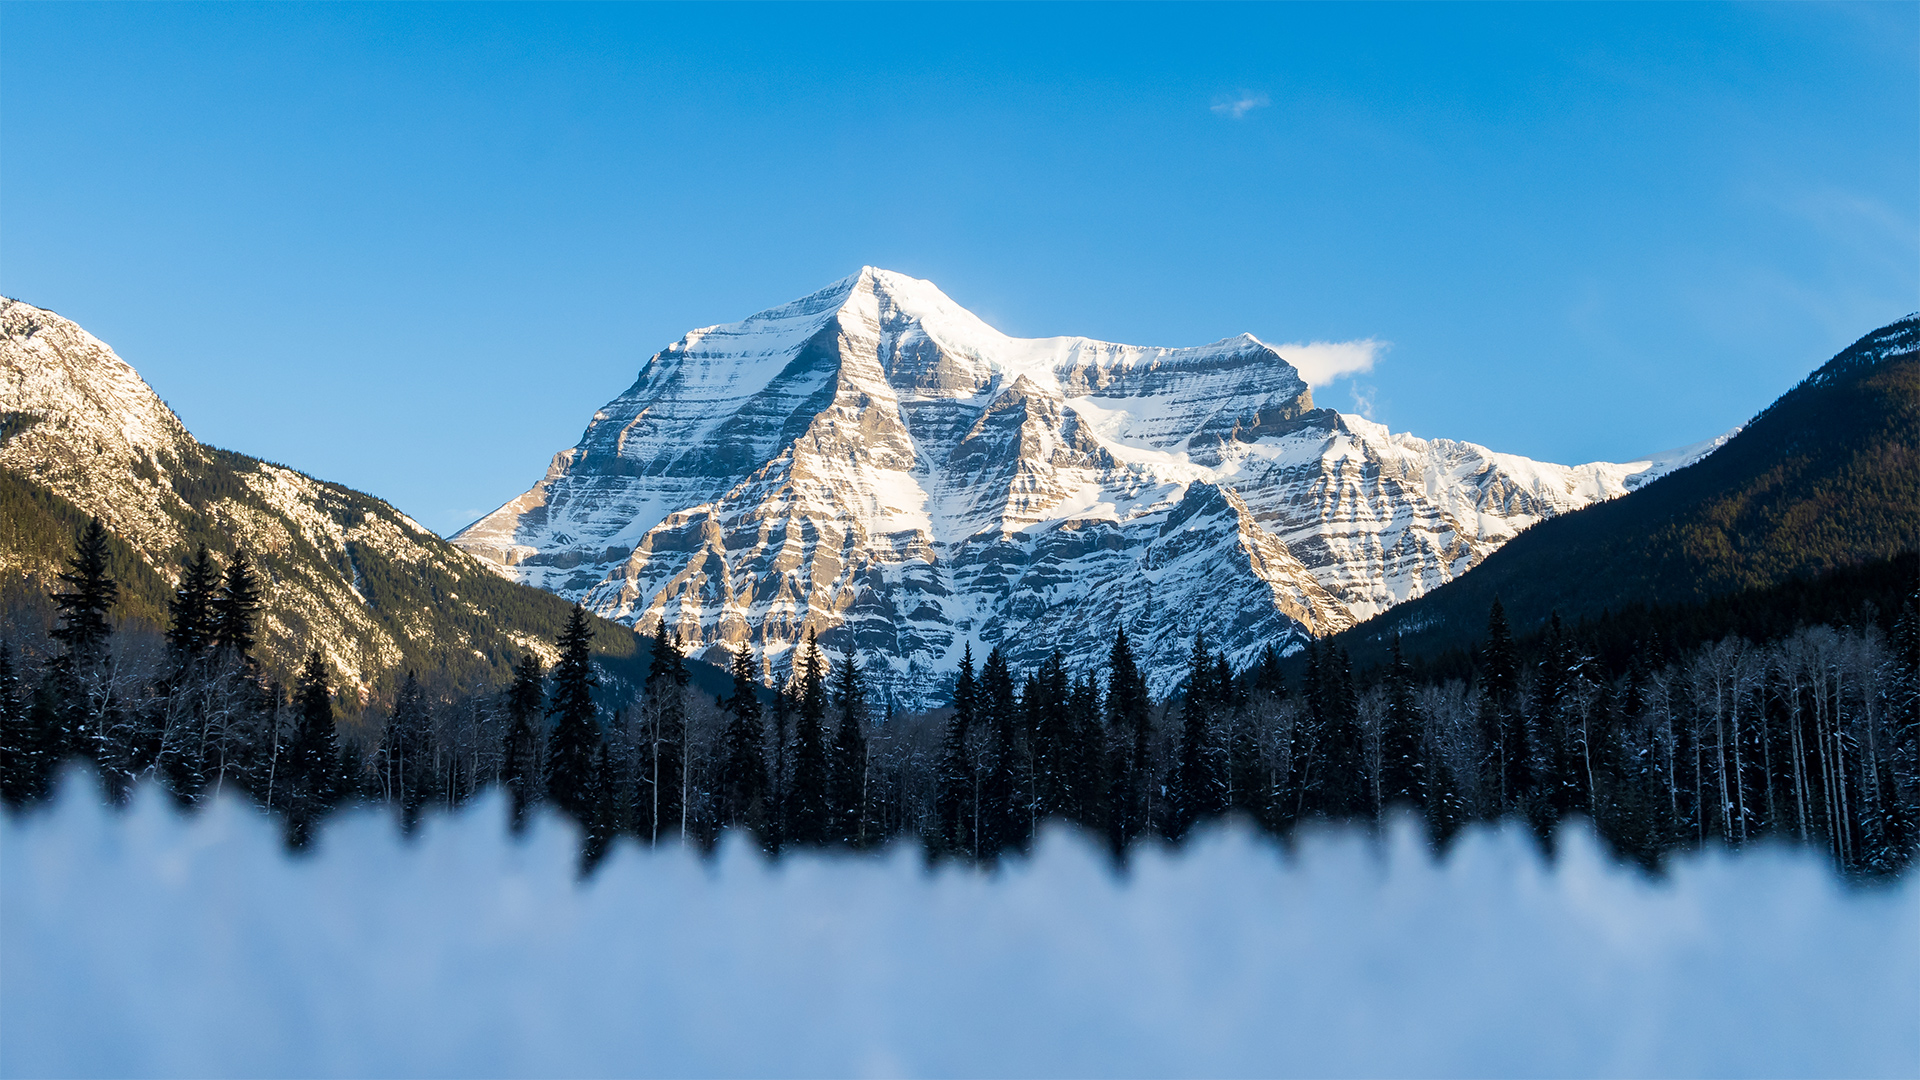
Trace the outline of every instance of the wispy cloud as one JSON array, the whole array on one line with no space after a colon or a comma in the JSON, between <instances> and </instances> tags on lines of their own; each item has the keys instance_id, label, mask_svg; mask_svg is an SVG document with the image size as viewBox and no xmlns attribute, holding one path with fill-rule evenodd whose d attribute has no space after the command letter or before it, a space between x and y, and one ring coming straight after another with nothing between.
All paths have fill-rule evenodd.
<instances>
[{"instance_id":1,"label":"wispy cloud","mask_svg":"<svg viewBox=\"0 0 1920 1080\"><path fill-rule=\"evenodd\" d=\"M1321 341L1275 345L1275 350L1298 370L1311 387L1323 387L1339 379L1371 371L1377 359L1390 348L1390 343L1373 338L1338 342Z\"/></svg>"},{"instance_id":2,"label":"wispy cloud","mask_svg":"<svg viewBox=\"0 0 1920 1080\"><path fill-rule=\"evenodd\" d=\"M1237 120L1242 118L1250 111L1270 105L1270 99L1266 93L1251 93L1243 91L1237 97L1218 100L1211 107L1211 111Z\"/></svg>"},{"instance_id":3,"label":"wispy cloud","mask_svg":"<svg viewBox=\"0 0 1920 1080\"><path fill-rule=\"evenodd\" d=\"M1350 391L1356 411L1359 415L1369 420L1375 419L1374 412L1378 389L1373 384L1364 384L1355 379L1350 385Z\"/></svg>"}]
</instances>

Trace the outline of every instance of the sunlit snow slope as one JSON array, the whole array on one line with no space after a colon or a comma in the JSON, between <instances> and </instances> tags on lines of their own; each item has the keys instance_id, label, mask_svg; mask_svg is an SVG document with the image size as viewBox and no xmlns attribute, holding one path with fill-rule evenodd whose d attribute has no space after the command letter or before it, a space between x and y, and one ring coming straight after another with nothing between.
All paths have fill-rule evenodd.
<instances>
[{"instance_id":1,"label":"sunlit snow slope","mask_svg":"<svg viewBox=\"0 0 1920 1080\"><path fill-rule=\"evenodd\" d=\"M577 881L574 837L545 818L521 841L507 838L502 804L490 799L405 841L387 817L353 816L328 827L312 857L287 859L269 821L232 800L185 819L151 788L123 815L101 808L88 789L41 814L0 820L0 1076L1473 1076L1913 1076L1920 1073L1920 896L1914 880L1849 891L1810 853L1764 848L1682 857L1660 883L1604 859L1585 832L1564 831L1556 861L1544 865L1524 831L1469 831L1439 864L1409 828L1378 845L1360 833L1305 836L1288 857L1247 831L1212 831L1175 854L1146 848L1120 880L1097 845L1058 831L993 876L953 867L929 874L911 849L876 858L797 856L770 867L733 842L710 864L681 849L618 848L589 883Z\"/></svg>"},{"instance_id":2,"label":"sunlit snow slope","mask_svg":"<svg viewBox=\"0 0 1920 1080\"><path fill-rule=\"evenodd\" d=\"M648 628L662 618L702 649L753 648L766 671L780 671L809 628L832 648L857 647L898 705L929 705L966 644L1004 647L1019 666L1060 647L1076 669L1094 664L1121 623L1142 628L1153 690L1165 693L1177 680L1196 629L1244 665L1268 642L1287 650L1452 580L1533 521L1616 496L1712 448L1708 445L1627 464L1550 465L1450 440L1421 440L1314 405L1307 383L1277 351L1247 334L1194 348L1145 348L1077 338L1015 339L997 332L927 282L868 267L825 290L734 324L695 330L648 360L631 388L596 412L578 446L556 455L545 480L453 538L515 579L582 600L601 614Z\"/></svg>"}]
</instances>

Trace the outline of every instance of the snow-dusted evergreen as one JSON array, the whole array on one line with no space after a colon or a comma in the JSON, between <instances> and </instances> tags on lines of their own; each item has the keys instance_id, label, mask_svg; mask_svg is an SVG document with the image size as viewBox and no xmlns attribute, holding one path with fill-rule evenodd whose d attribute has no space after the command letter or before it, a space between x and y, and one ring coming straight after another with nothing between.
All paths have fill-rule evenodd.
<instances>
[{"instance_id":1,"label":"snow-dusted evergreen","mask_svg":"<svg viewBox=\"0 0 1920 1080\"><path fill-rule=\"evenodd\" d=\"M695 330L649 359L630 389L596 412L578 446L559 454L536 487L460 532L453 541L513 579L550 590L614 619L648 628L663 619L699 652L752 648L764 673L784 673L809 628L834 647L855 646L896 705L935 704L965 645L1000 648L1021 668L1060 648L1074 671L1093 668L1122 623L1138 631L1151 690L1166 694L1179 679L1197 630L1243 667L1271 642L1286 651L1451 581L1532 522L1621 494L1712 451L1717 441L1629 463L1547 464L1452 440L1424 440L1315 405L1307 383L1277 350L1246 334L1195 348L1145 348L1070 337L1019 340L997 332L927 282L870 267L815 294L735 323Z\"/></svg>"}]
</instances>

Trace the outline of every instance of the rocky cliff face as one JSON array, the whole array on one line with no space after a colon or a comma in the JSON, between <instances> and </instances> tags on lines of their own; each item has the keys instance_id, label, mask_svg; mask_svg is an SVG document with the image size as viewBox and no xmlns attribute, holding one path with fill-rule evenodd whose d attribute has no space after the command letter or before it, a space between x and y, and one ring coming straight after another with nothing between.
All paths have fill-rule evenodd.
<instances>
[{"instance_id":1,"label":"rocky cliff face","mask_svg":"<svg viewBox=\"0 0 1920 1080\"><path fill-rule=\"evenodd\" d=\"M662 619L704 650L752 648L769 675L783 672L809 629L831 648L856 647L900 707L931 705L967 643L980 655L997 644L1022 666L1059 647L1077 669L1097 664L1120 624L1138 631L1155 692L1174 687L1196 631L1244 665L1269 642L1287 651L1455 578L1532 522L1620 494L1698 451L1627 464L1550 465L1447 440L1421 440L1314 405L1308 386L1282 355L1247 334L1192 349L1143 348L1078 338L1016 339L998 333L926 282L868 267L820 292L737 323L693 331L648 360L632 387L596 412L578 446L558 454L540 484L452 538L507 577L577 599L612 619L647 627Z\"/></svg>"},{"instance_id":2,"label":"rocky cliff face","mask_svg":"<svg viewBox=\"0 0 1920 1080\"><path fill-rule=\"evenodd\" d=\"M295 667L308 648L318 648L364 702L409 668L444 689L474 690L506 674L508 664L528 650L553 658L551 641L569 607L561 599L501 581L480 564L382 500L276 465L199 444L131 367L78 325L42 308L0 297L0 478L49 490L86 515L98 516L142 561L141 580L124 583L145 600L148 617L164 617L164 600L184 560L202 543L224 557L240 546L248 548L267 583L262 652L282 671ZM0 574L44 579L53 568L30 553L0 545ZM612 656L633 655L638 645L624 628L606 627L601 646Z\"/></svg>"}]
</instances>

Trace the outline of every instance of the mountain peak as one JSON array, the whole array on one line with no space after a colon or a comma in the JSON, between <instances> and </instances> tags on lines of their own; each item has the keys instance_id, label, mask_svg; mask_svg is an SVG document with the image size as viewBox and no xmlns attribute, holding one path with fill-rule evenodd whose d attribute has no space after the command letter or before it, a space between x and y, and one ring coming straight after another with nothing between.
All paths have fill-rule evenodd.
<instances>
[{"instance_id":1,"label":"mountain peak","mask_svg":"<svg viewBox=\"0 0 1920 1080\"><path fill-rule=\"evenodd\" d=\"M650 359L631 388L596 412L581 440L536 487L458 534L453 541L514 579L548 589L630 625L669 623L698 651L751 649L765 673L785 672L795 644L816 630L824 646L859 650L879 689L910 708L932 704L963 647L1004 649L1014 665L1035 664L1057 645L1079 669L1103 656L1116 626L1157 625L1142 658L1157 693L1178 681L1196 619L1236 663L1348 624L1454 578L1534 521L1625 492L1627 478L1647 465L1552 466L1445 440L1417 440L1315 411L1307 384L1279 352L1246 332L1187 349L1128 345L1084 337L1018 338L999 332L924 279L868 265L823 289L733 323L694 330Z\"/></svg>"}]
</instances>

